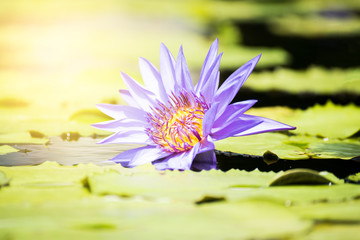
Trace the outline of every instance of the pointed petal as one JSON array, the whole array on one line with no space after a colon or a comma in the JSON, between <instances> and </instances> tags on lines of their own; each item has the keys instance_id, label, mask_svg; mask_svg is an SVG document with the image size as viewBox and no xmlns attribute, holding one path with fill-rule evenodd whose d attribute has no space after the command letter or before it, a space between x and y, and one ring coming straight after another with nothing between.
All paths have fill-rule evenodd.
<instances>
[{"instance_id":1,"label":"pointed petal","mask_svg":"<svg viewBox=\"0 0 360 240\"><path fill-rule=\"evenodd\" d=\"M212 103L214 98L214 96L218 87L219 79L219 70L222 53L215 59L215 60L213 64L206 73L204 83L201 89L199 89L200 92L205 98L208 103Z\"/></svg>"},{"instance_id":2,"label":"pointed petal","mask_svg":"<svg viewBox=\"0 0 360 240\"><path fill-rule=\"evenodd\" d=\"M210 134L212 128L214 123L218 107L219 104L218 103L211 106L211 107L204 115L202 123L203 132L203 136L206 137L207 137L208 134Z\"/></svg>"},{"instance_id":3,"label":"pointed petal","mask_svg":"<svg viewBox=\"0 0 360 240\"><path fill-rule=\"evenodd\" d=\"M209 135L208 137L203 139L200 143L200 147L199 152L200 153L208 151L216 149L215 148L215 146L213 141L211 137Z\"/></svg>"},{"instance_id":4,"label":"pointed petal","mask_svg":"<svg viewBox=\"0 0 360 240\"><path fill-rule=\"evenodd\" d=\"M121 105L107 104L97 104L96 107L101 111L107 115L115 119L120 119L129 118L136 119L140 121L146 121L146 112L140 109L130 106Z\"/></svg>"},{"instance_id":5,"label":"pointed petal","mask_svg":"<svg viewBox=\"0 0 360 240\"><path fill-rule=\"evenodd\" d=\"M121 72L121 76L131 95L134 99L139 105L142 109L148 112L151 111L151 107L156 105L156 95L152 92L146 89L133 79L125 73Z\"/></svg>"},{"instance_id":6,"label":"pointed petal","mask_svg":"<svg viewBox=\"0 0 360 240\"><path fill-rule=\"evenodd\" d=\"M196 171L209 170L218 168L217 167L217 162L215 152L214 150L210 150L202 153L197 154L191 166L191 170Z\"/></svg>"},{"instance_id":7,"label":"pointed petal","mask_svg":"<svg viewBox=\"0 0 360 240\"><path fill-rule=\"evenodd\" d=\"M131 95L129 91L124 89L120 89L119 92L120 95L127 104L134 107L139 108L140 108L139 105Z\"/></svg>"},{"instance_id":8,"label":"pointed petal","mask_svg":"<svg viewBox=\"0 0 360 240\"><path fill-rule=\"evenodd\" d=\"M213 64L217 56L218 52L218 39L216 39L212 44L204 61L201 72L200 76L199 81L195 88L195 92L198 93L200 92L200 88L201 90L205 84L206 80L206 75L207 75L209 70Z\"/></svg>"},{"instance_id":9,"label":"pointed petal","mask_svg":"<svg viewBox=\"0 0 360 240\"><path fill-rule=\"evenodd\" d=\"M221 105L220 105L218 114L220 114L224 111L226 107L233 99L239 90L251 73L255 66L259 60L261 55L258 55L258 56L254 58L235 71L234 73L230 75L227 79L221 86L218 90L215 95L215 102L220 102Z\"/></svg>"},{"instance_id":10,"label":"pointed petal","mask_svg":"<svg viewBox=\"0 0 360 240\"><path fill-rule=\"evenodd\" d=\"M165 103L168 99L163 83L161 79L161 76L159 72L153 64L149 61L143 58L139 58L139 66L142 77L145 85L147 89L148 89L157 95L157 97L163 101Z\"/></svg>"},{"instance_id":11,"label":"pointed petal","mask_svg":"<svg viewBox=\"0 0 360 240\"><path fill-rule=\"evenodd\" d=\"M153 162L152 163L156 170L162 171L167 170L173 170L175 169L171 169L168 165L168 161L165 161L164 159L161 159L157 160ZM169 158L173 155L177 153L172 153L172 155L170 155L166 158Z\"/></svg>"},{"instance_id":12,"label":"pointed petal","mask_svg":"<svg viewBox=\"0 0 360 240\"><path fill-rule=\"evenodd\" d=\"M128 127L123 129L122 130L122 131L117 132L104 139L97 143L101 144L120 143L125 143L144 144L148 144L152 143L152 142L146 133L143 127Z\"/></svg>"},{"instance_id":13,"label":"pointed petal","mask_svg":"<svg viewBox=\"0 0 360 240\"><path fill-rule=\"evenodd\" d=\"M200 144L199 143L194 146L193 146L191 150L180 153L173 156L168 160L168 164L171 169L184 170L190 169L193 160L197 154L199 149Z\"/></svg>"},{"instance_id":14,"label":"pointed petal","mask_svg":"<svg viewBox=\"0 0 360 240\"><path fill-rule=\"evenodd\" d=\"M176 80L180 88L180 89L184 89L189 92L193 90L193 86L191 77L189 69L184 55L182 46L181 46L178 54L176 63L175 68Z\"/></svg>"},{"instance_id":15,"label":"pointed petal","mask_svg":"<svg viewBox=\"0 0 360 240\"><path fill-rule=\"evenodd\" d=\"M153 146L146 146L138 148L129 150L121 153L112 159L110 160L119 163L124 167L134 167L143 164L151 162L161 158L163 158L169 155L169 153L165 152L158 148Z\"/></svg>"},{"instance_id":16,"label":"pointed petal","mask_svg":"<svg viewBox=\"0 0 360 240\"><path fill-rule=\"evenodd\" d=\"M154 165L156 169L161 170L167 170L165 169L174 170L186 170L190 169L193 160L197 154L199 149L200 144L199 143L194 146L191 150L178 153L174 153L163 159L155 162L152 164Z\"/></svg>"},{"instance_id":17,"label":"pointed petal","mask_svg":"<svg viewBox=\"0 0 360 240\"><path fill-rule=\"evenodd\" d=\"M214 129L221 128L226 125L237 119L239 117L245 112L253 106L257 101L258 100L247 100L245 101L237 102L233 104L227 106L224 112L219 116L217 116L217 118L214 123L213 127Z\"/></svg>"},{"instance_id":18,"label":"pointed petal","mask_svg":"<svg viewBox=\"0 0 360 240\"><path fill-rule=\"evenodd\" d=\"M135 119L125 118L126 119L112 120L108 121L94 124L90 125L96 128L108 131L116 132L120 131L124 131L126 129L130 127L140 127L144 128L148 123L145 121L140 121Z\"/></svg>"},{"instance_id":19,"label":"pointed petal","mask_svg":"<svg viewBox=\"0 0 360 240\"><path fill-rule=\"evenodd\" d=\"M255 134L267 132L272 131L289 130L293 130L296 128L277 121L262 117L257 116L245 115L243 116L247 118L248 119L254 119L258 121L262 121L261 123L253 127L234 135L235 136L242 136Z\"/></svg>"},{"instance_id":20,"label":"pointed petal","mask_svg":"<svg viewBox=\"0 0 360 240\"><path fill-rule=\"evenodd\" d=\"M173 91L175 94L177 88L176 84L175 67L175 60L171 53L166 46L162 43L160 47L160 71L163 84L168 95L170 95Z\"/></svg>"},{"instance_id":21,"label":"pointed petal","mask_svg":"<svg viewBox=\"0 0 360 240\"><path fill-rule=\"evenodd\" d=\"M241 133L260 124L263 121L260 119L244 119L240 118L235 121L234 121L220 129L215 129L211 130L213 131L210 135L213 140L216 141L229 137L233 136L237 136L237 134Z\"/></svg>"}]
</instances>

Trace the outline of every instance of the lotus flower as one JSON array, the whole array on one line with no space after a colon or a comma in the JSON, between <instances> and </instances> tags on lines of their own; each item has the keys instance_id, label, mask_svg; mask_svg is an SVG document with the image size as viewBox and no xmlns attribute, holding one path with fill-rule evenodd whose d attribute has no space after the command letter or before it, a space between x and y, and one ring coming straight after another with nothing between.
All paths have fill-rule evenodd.
<instances>
[{"instance_id":1,"label":"lotus flower","mask_svg":"<svg viewBox=\"0 0 360 240\"><path fill-rule=\"evenodd\" d=\"M100 110L115 120L94 124L97 128L114 132L115 133L99 142L103 144L108 143L114 143L121 144L125 143L140 144L144 146L122 152L111 160L125 167L133 167L150 162L159 170L169 169L174 170L208 170L216 167L216 159L214 142L229 137L236 137L272 131L295 129L294 127L263 117L248 115L244 113L255 104L257 100L250 100L233 103L231 102L252 71L259 60L261 55L254 58L239 68L219 87L219 67L222 53L218 54L218 40L216 39L212 44L204 62L198 82L194 87L186 61L181 46L176 60L164 44L160 45L160 72L154 65L144 58L140 58L139 63L140 70L145 87L126 74L121 71L121 76L128 90L120 90L121 97L126 101L128 105L97 104Z\"/></svg>"}]
</instances>

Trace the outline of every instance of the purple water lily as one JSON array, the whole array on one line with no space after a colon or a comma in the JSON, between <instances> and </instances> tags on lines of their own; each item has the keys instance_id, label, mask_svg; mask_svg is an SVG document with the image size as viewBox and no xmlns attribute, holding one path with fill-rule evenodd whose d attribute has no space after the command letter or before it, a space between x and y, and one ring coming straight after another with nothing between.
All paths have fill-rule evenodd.
<instances>
[{"instance_id":1,"label":"purple water lily","mask_svg":"<svg viewBox=\"0 0 360 240\"><path fill-rule=\"evenodd\" d=\"M222 53L218 54L218 40L215 40L210 48L203 65L198 83L194 87L181 46L176 60L163 43L160 48L160 71L146 59L140 58L139 63L140 70L145 86L141 85L125 73L120 72L128 90L120 90L120 95L129 105L98 104L97 108L114 119L113 120L92 125L100 129L116 132L98 143L132 143L146 145L141 147L122 152L111 160L125 167L132 167L150 162L159 170L171 169L184 170L188 169L199 170L208 170L216 167L215 147L214 142L229 137L236 137L278 130L290 130L295 128L290 126L267 118L244 114L258 101L254 100L243 101L230 104L234 97L248 77L260 59L260 55L251 60L231 74L219 88L219 67Z\"/></svg>"}]
</instances>

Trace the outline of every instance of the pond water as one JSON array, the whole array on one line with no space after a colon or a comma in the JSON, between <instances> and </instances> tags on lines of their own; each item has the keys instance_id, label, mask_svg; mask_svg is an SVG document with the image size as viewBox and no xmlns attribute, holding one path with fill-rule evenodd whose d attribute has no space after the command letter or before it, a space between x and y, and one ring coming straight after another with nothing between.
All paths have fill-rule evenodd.
<instances>
[{"instance_id":1,"label":"pond water","mask_svg":"<svg viewBox=\"0 0 360 240\"><path fill-rule=\"evenodd\" d=\"M48 143L44 145L34 144L11 144L11 146L19 150L18 152L9 153L4 155L0 155L0 166L8 166L37 165L47 161L53 161L66 166L92 163L98 165L110 165L115 164L109 160L121 152L138 147L141 145L129 144L95 144L100 140L96 138L78 136L75 140L70 140L63 135L59 137L50 137ZM345 178L360 171L360 162L358 158L347 160L332 158L315 159L315 160L305 158L296 160L280 159L276 154L269 151L262 156L257 155L243 154L216 150L218 168L223 171L234 169L250 171L257 169L264 172L276 172L299 168L306 168L318 171L326 171L331 172L339 178Z\"/></svg>"},{"instance_id":2,"label":"pond water","mask_svg":"<svg viewBox=\"0 0 360 240\"><path fill-rule=\"evenodd\" d=\"M98 139L87 137L81 137L76 141L68 141L64 140L60 137L51 137L48 144L44 145L30 144L18 144L12 145L14 148L19 149L19 152L10 153L5 155L0 155L0 165L5 166L32 165L37 165L47 161L55 161L62 165L71 165L91 163L103 165L110 164L105 162L125 150L136 147L136 145L126 144L108 144L110 145L101 144L97 145Z\"/></svg>"}]
</instances>

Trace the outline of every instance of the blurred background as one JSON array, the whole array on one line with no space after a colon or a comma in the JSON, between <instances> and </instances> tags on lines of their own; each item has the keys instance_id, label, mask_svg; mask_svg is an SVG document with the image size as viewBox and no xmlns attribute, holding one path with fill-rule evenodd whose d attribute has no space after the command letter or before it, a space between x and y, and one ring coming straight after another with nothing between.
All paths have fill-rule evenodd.
<instances>
[{"instance_id":1,"label":"blurred background","mask_svg":"<svg viewBox=\"0 0 360 240\"><path fill-rule=\"evenodd\" d=\"M118 95L118 89L125 87L118 72L123 71L141 82L138 66L138 57L145 57L159 67L159 47L161 42L165 43L176 57L179 48L182 44L194 82L196 81L210 44L215 38L219 38L220 48L224 53L221 65L221 79L225 80L228 75L247 61L261 53L262 57L254 72L241 90L236 100L249 99L260 99L256 107L269 107L282 106L281 111L287 113L287 109L306 109L318 103L324 104L329 101L342 105L350 104L360 105L360 2L353 0L226 0L104 0L100 1L94 0L2 0L0 7L0 143L44 142L43 136L60 136L70 132L75 132L82 136L104 133L92 128L88 124L108 119L95 108L95 103L125 103ZM279 108L270 114L281 116Z\"/></svg>"}]
</instances>

